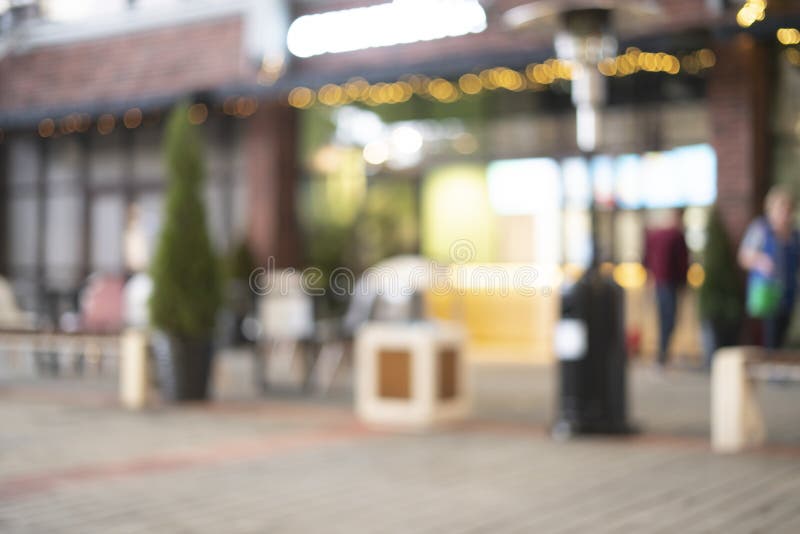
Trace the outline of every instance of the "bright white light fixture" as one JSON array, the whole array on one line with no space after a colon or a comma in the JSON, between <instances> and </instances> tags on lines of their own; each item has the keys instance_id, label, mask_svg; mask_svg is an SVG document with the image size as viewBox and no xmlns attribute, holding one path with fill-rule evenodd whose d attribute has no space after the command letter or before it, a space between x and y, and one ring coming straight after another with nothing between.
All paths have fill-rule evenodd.
<instances>
[{"instance_id":1,"label":"bright white light fixture","mask_svg":"<svg viewBox=\"0 0 800 534\"><path fill-rule=\"evenodd\" d=\"M389 147L384 141L373 141L365 146L363 150L363 157L366 162L373 165L381 165L387 161L390 155Z\"/></svg>"},{"instance_id":2,"label":"bright white light fixture","mask_svg":"<svg viewBox=\"0 0 800 534\"><path fill-rule=\"evenodd\" d=\"M423 136L418 130L411 126L407 125L403 125L395 128L391 135L391 143L393 148L398 152L404 154L414 154L420 151L423 145Z\"/></svg>"},{"instance_id":3,"label":"bright white light fixture","mask_svg":"<svg viewBox=\"0 0 800 534\"><path fill-rule=\"evenodd\" d=\"M472 33L480 33L486 29L486 13L477 0L396 0L392 2L368 7L336 11L303 16L295 20L288 29L287 46L292 54L299 57L309 57L326 53L336 53L422 41L426 41Z\"/></svg>"}]
</instances>

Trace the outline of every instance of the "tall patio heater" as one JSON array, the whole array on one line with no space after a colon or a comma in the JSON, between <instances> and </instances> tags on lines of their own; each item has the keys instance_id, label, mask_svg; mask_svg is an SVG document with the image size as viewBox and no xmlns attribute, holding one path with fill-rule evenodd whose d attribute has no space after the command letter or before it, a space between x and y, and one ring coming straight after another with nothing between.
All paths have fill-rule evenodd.
<instances>
[{"instance_id":1,"label":"tall patio heater","mask_svg":"<svg viewBox=\"0 0 800 534\"><path fill-rule=\"evenodd\" d=\"M562 288L562 311L555 335L555 352L559 359L559 387L556 418L552 428L553 437L560 438L589 433L618 434L632 431L627 419L626 382L626 353L624 323L624 296L622 288L600 269L600 254L597 209L593 198L592 205L592 263L579 280ZM577 146L588 158L595 152L602 132L600 110L606 100L606 81L596 66L604 59L614 57L617 52L616 22L624 16L627 22L657 13L657 6L651 2L587 0L530 2L507 11L504 16L506 22L514 27L558 25L553 42L559 59L568 61L573 65L572 100L576 110Z\"/></svg>"}]
</instances>

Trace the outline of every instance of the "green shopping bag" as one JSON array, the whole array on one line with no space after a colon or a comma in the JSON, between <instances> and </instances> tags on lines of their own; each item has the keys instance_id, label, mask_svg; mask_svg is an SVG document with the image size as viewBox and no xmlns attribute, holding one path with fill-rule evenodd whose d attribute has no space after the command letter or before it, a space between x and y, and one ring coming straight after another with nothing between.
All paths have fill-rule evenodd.
<instances>
[{"instance_id":1,"label":"green shopping bag","mask_svg":"<svg viewBox=\"0 0 800 534\"><path fill-rule=\"evenodd\" d=\"M747 298L747 309L749 316L757 318L764 318L772 316L777 311L781 301L783 293L782 284L777 280L762 278L751 278L748 283Z\"/></svg>"}]
</instances>

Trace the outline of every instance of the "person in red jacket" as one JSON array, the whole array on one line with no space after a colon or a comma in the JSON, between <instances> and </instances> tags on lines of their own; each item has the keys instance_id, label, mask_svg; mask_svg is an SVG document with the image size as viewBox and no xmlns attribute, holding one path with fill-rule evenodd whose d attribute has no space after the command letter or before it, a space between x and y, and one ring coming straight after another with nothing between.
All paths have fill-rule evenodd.
<instances>
[{"instance_id":1,"label":"person in red jacket","mask_svg":"<svg viewBox=\"0 0 800 534\"><path fill-rule=\"evenodd\" d=\"M654 281L658 306L660 329L658 363L661 367L666 366L669 343L675 327L679 289L685 285L688 268L688 251L684 237L681 210L673 210L670 215L670 219L667 225L647 231L645 242L645 258L644 263Z\"/></svg>"}]
</instances>

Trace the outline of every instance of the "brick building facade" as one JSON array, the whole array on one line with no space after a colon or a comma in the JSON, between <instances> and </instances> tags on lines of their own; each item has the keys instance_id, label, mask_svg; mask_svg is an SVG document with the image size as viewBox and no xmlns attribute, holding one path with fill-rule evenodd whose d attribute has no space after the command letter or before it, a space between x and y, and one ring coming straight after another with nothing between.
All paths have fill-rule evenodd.
<instances>
[{"instance_id":1,"label":"brick building facade","mask_svg":"<svg viewBox=\"0 0 800 534\"><path fill-rule=\"evenodd\" d=\"M488 30L473 35L290 61L287 72L273 84L260 83L259 63L252 42L279 27L270 19L288 11L289 19L307 13L372 5L374 1L354 0L275 2L282 10L259 14L256 1L238 0L230 2L199 2L166 12L135 7L115 19L57 25L34 23L0 38L0 175L8 201L2 206L5 236L0 243L3 274L42 286L60 281L70 286L96 269L124 269L120 250L106 251L109 219L117 232L125 227L125 206L140 199L151 200L156 211L163 180L157 167L161 117L174 102L187 97L206 102L211 112L205 127L209 150L209 199L217 245L223 250L246 235L260 259L274 254L283 265L302 263L302 251L294 210L297 173L297 111L285 104L287 91L298 84L318 87L327 82L340 83L357 74L371 81L391 80L415 72L446 77L497 64L516 66L552 55L552 27L511 31L501 24L502 14L522 0L498 0L487 4ZM661 0L661 13L640 26L624 28L621 45L668 51L694 41L715 49L718 62L703 82L711 135L719 159L718 201L733 237L739 237L747 221L756 213L770 179L769 126L775 28L798 23L800 7L788 2L770 2L771 17L742 34L735 23L737 3L724 0ZM75 226L66 241L75 245L66 266L58 263L57 242L65 241L59 233L63 225ZM102 115L114 117L113 134L99 134L96 128ZM144 118L134 126L126 124L125 113L137 108ZM65 192L68 201L56 200L57 191Z\"/></svg>"}]
</instances>

